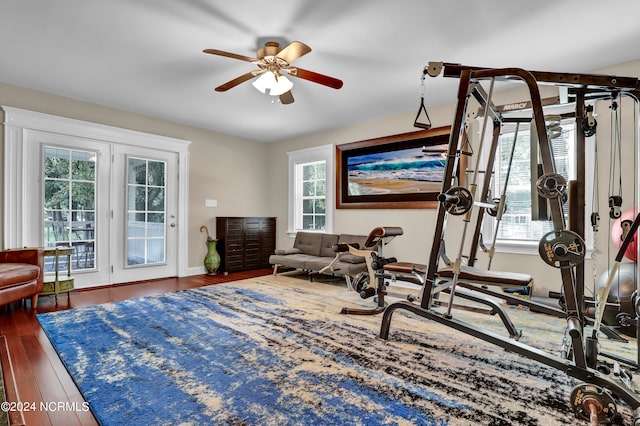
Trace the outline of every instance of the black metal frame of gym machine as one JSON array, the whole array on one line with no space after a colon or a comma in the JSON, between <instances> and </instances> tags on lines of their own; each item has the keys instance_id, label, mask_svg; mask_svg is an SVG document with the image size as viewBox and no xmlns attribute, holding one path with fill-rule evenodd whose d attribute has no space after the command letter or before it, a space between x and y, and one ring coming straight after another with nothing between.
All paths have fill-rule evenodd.
<instances>
[{"instance_id":1,"label":"black metal frame of gym machine","mask_svg":"<svg viewBox=\"0 0 640 426\"><path fill-rule=\"evenodd\" d=\"M394 302L387 307L383 315L380 333L381 339L388 339L393 312L399 309L407 310L419 316L435 321L523 356L560 370L572 377L608 390L627 404L634 410L634 424L640 424L640 396L621 383L613 380L589 365L583 339L584 323L584 264L560 268L565 297L567 326L572 345L573 360L563 358L456 319L431 309L442 241L446 220L446 210L442 203L438 206L435 232L420 305L405 301ZM495 69L474 67L447 63L429 63L429 74L433 77L438 76L442 67L444 77L459 78L456 111L450 137L442 193L450 189L460 153L468 101L471 95L485 108L486 114L499 124L500 117L477 82L490 79L520 80L526 84L530 95L534 122L538 137L543 173L556 173L546 128L538 83L568 86L576 99L576 128L581 130L585 116L585 100L588 95L598 93L623 93L632 97L637 103L640 99L639 83L637 78L529 71L518 68ZM573 193L576 197L570 201L571 230L584 238L585 211L585 135L577 131L577 188ZM566 230L561 198L548 199L554 230L558 232ZM469 258L470 263L475 259L476 248L474 243ZM476 221L476 234L479 230L481 220ZM478 219L482 218L482 209L478 209ZM480 235L474 235L475 242Z\"/></svg>"}]
</instances>

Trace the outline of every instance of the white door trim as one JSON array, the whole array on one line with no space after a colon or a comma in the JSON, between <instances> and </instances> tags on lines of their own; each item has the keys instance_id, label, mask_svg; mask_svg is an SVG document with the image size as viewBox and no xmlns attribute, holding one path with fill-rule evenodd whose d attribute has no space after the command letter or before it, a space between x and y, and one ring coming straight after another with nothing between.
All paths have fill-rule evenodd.
<instances>
[{"instance_id":1,"label":"white door trim","mask_svg":"<svg viewBox=\"0 0 640 426\"><path fill-rule=\"evenodd\" d=\"M188 260L188 166L190 141L94 123L26 110L3 105L4 117L4 185L3 224L3 243L5 248L43 245L42 236L36 241L29 238L25 223L26 203L24 190L25 174L29 167L33 167L33 162L25 157L25 144L30 144L29 131L34 130L90 139L114 144L135 146L178 153L178 201L177 224L177 276L188 276L187 264Z\"/></svg>"}]
</instances>

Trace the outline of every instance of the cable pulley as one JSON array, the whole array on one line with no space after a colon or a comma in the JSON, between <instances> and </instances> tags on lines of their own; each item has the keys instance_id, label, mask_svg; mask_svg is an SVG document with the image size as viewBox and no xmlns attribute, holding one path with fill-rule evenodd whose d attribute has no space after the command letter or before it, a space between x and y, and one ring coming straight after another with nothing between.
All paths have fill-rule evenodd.
<instances>
[{"instance_id":1,"label":"cable pulley","mask_svg":"<svg viewBox=\"0 0 640 426\"><path fill-rule=\"evenodd\" d=\"M593 232L597 232L599 229L600 216L598 212L593 212L590 217L590 220Z\"/></svg>"},{"instance_id":2,"label":"cable pulley","mask_svg":"<svg viewBox=\"0 0 640 426\"><path fill-rule=\"evenodd\" d=\"M473 197L470 191L463 187L457 186L451 188L445 192L438 195L438 201L440 202L447 212L453 215L462 215L468 212L473 207Z\"/></svg>"},{"instance_id":3,"label":"cable pulley","mask_svg":"<svg viewBox=\"0 0 640 426\"><path fill-rule=\"evenodd\" d=\"M544 235L541 239L538 246L540 255L543 261L549 265L561 269L575 267L583 261L585 257L585 244L580 235L572 231L566 230L552 231Z\"/></svg>"},{"instance_id":4,"label":"cable pulley","mask_svg":"<svg viewBox=\"0 0 640 426\"><path fill-rule=\"evenodd\" d=\"M498 215L501 198L493 198L492 200L494 204L494 206L490 207L486 207L486 213L493 217L497 217ZM504 204L502 213L504 213L505 210L506 212L506 204Z\"/></svg>"},{"instance_id":5,"label":"cable pulley","mask_svg":"<svg viewBox=\"0 0 640 426\"><path fill-rule=\"evenodd\" d=\"M633 226L633 221L626 219L628 220L622 220L620 223L621 230L620 241L624 241L631 230L632 224Z\"/></svg>"},{"instance_id":6,"label":"cable pulley","mask_svg":"<svg viewBox=\"0 0 640 426\"><path fill-rule=\"evenodd\" d=\"M615 219L620 218L622 212L621 211L622 203L623 201L621 196L610 196L608 200L609 208L610 208L609 215L610 219Z\"/></svg>"},{"instance_id":7,"label":"cable pulley","mask_svg":"<svg viewBox=\"0 0 640 426\"><path fill-rule=\"evenodd\" d=\"M549 173L543 175L537 180L536 185L538 194L544 198L551 199L560 197L564 195L566 190L567 184L566 179L562 175L555 173Z\"/></svg>"},{"instance_id":8,"label":"cable pulley","mask_svg":"<svg viewBox=\"0 0 640 426\"><path fill-rule=\"evenodd\" d=\"M586 114L582 122L582 130L585 136L586 137L590 137L596 134L597 122L593 114L593 106L589 104L586 108Z\"/></svg>"}]
</instances>

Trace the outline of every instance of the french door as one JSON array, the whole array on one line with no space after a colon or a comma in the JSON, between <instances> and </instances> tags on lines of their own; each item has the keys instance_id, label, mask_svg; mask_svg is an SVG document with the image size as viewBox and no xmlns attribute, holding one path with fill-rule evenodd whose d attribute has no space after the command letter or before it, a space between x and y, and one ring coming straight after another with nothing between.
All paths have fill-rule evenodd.
<instances>
[{"instance_id":1,"label":"french door","mask_svg":"<svg viewBox=\"0 0 640 426\"><path fill-rule=\"evenodd\" d=\"M176 250L177 154L129 146L121 146L79 138L42 133L38 138L40 142L31 148L40 150L37 156L43 159L42 176L37 180L40 187L32 193L41 193L42 219L40 227L44 247L72 246L71 266L78 286L125 282L177 275L176 266Z\"/></svg>"},{"instance_id":2,"label":"french door","mask_svg":"<svg viewBox=\"0 0 640 426\"><path fill-rule=\"evenodd\" d=\"M42 114L3 106L5 113L4 246L9 247L36 246L45 247L70 246L74 250L70 260L76 288L183 275L186 270L187 242L182 229L187 232L186 183L189 141L170 138ZM45 259L45 271L52 271L53 259Z\"/></svg>"},{"instance_id":3,"label":"french door","mask_svg":"<svg viewBox=\"0 0 640 426\"><path fill-rule=\"evenodd\" d=\"M112 211L113 213L110 246L117 255L111 262L112 274L117 282L142 280L176 275L177 177L177 153L154 151L145 148L123 147L115 147L113 159Z\"/></svg>"}]
</instances>

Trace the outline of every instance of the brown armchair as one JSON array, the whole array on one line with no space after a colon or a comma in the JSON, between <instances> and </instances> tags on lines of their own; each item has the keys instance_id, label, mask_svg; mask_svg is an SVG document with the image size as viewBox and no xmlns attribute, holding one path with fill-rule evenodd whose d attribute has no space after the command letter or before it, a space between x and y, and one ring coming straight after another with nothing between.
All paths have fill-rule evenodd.
<instances>
[{"instance_id":1,"label":"brown armchair","mask_svg":"<svg viewBox=\"0 0 640 426\"><path fill-rule=\"evenodd\" d=\"M25 248L23 249L12 249L0 251L0 305L4 305L27 298L31 298L31 306L33 310L37 307L38 295L43 290L44 260L43 249L35 248Z\"/></svg>"}]
</instances>

